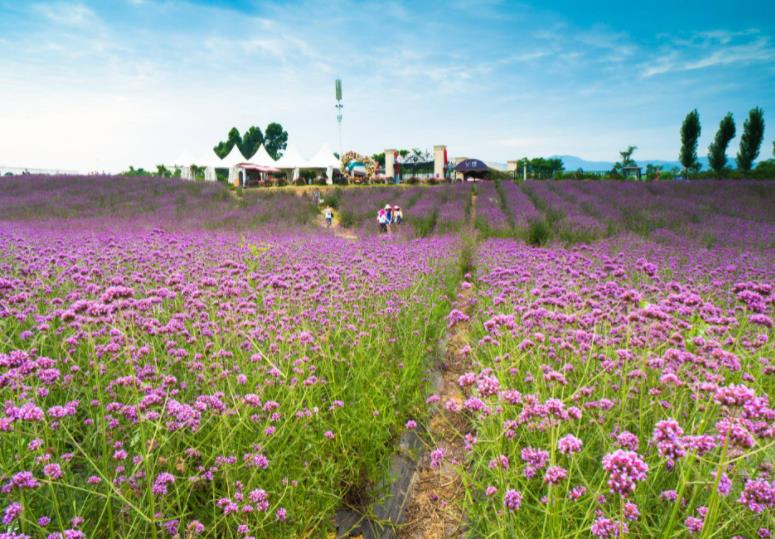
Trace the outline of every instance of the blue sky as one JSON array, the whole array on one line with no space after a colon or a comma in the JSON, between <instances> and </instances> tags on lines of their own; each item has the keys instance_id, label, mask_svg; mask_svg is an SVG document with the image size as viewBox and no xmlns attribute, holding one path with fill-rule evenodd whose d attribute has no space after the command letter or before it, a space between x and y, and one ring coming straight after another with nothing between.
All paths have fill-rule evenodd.
<instances>
[{"instance_id":1,"label":"blue sky","mask_svg":"<svg viewBox=\"0 0 775 539\"><path fill-rule=\"evenodd\" d=\"M450 154L500 161L531 155L573 154L590 160L615 160L618 150L633 143L641 159L677 159L680 123L689 109L698 108L703 127L699 153L704 154L723 114L734 112L740 134L744 117L753 105L763 107L767 124L762 157L770 158L775 126L775 5L772 1L596 2L552 1L528 3L462 0L431 2L296 2L143 0L0 2L0 164L103 170L173 161L182 154L202 155L234 125L241 129L278 120L289 132L289 142L304 155L312 155L322 143L338 148L333 94L334 78L341 76L344 87L343 147L369 153L392 147L422 147L447 143ZM729 153L737 151L737 136Z\"/></svg>"}]
</instances>

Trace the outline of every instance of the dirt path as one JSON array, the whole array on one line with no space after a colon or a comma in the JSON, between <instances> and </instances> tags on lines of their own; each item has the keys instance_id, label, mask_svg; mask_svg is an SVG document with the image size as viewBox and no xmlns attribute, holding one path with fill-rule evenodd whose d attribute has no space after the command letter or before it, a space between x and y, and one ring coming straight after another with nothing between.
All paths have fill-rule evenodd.
<instances>
[{"instance_id":1,"label":"dirt path","mask_svg":"<svg viewBox=\"0 0 775 539\"><path fill-rule=\"evenodd\" d=\"M441 371L441 378L437 392L439 399L427 425L427 433L431 444L419 463L409 495L404 522L397 534L398 539L437 539L464 536L464 515L462 509L464 487L457 468L465 461L466 434L470 433L470 425L462 412L465 396L458 383L458 377L472 369L468 353L469 347L470 318L474 310L476 297L468 277L462 283L452 308L466 315L454 317L457 321L449 327L446 337L444 360ZM476 196L472 200L472 207L469 233L475 233L472 225L476 220ZM432 462L437 458L440 450L444 453L439 466Z\"/></svg>"},{"instance_id":2,"label":"dirt path","mask_svg":"<svg viewBox=\"0 0 775 539\"><path fill-rule=\"evenodd\" d=\"M334 217L330 228L334 233L335 236L351 240L357 240L359 237L352 232L341 227L339 220L338 212L334 211ZM323 211L322 209L317 219L319 228L328 229L328 228Z\"/></svg>"}]
</instances>

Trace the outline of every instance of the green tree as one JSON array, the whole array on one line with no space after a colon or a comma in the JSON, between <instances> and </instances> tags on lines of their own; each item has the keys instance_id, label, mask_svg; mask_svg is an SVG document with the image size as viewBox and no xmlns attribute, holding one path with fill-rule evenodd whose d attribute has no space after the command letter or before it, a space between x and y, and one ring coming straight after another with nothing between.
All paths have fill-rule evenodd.
<instances>
[{"instance_id":1,"label":"green tree","mask_svg":"<svg viewBox=\"0 0 775 539\"><path fill-rule=\"evenodd\" d=\"M380 153L376 153L371 156L374 161L380 165L378 166L384 167L385 165L385 154L386 153L382 152Z\"/></svg>"},{"instance_id":2,"label":"green tree","mask_svg":"<svg viewBox=\"0 0 775 539\"><path fill-rule=\"evenodd\" d=\"M753 162L758 156L763 137L765 124L763 111L760 107L755 107L749 112L749 116L744 123L742 136L738 153L736 158L738 171L746 172L750 172Z\"/></svg>"},{"instance_id":3,"label":"green tree","mask_svg":"<svg viewBox=\"0 0 775 539\"><path fill-rule=\"evenodd\" d=\"M153 175L151 172L147 171L141 167L136 169L130 165L129 170L121 172L120 175L125 176L149 176Z\"/></svg>"},{"instance_id":4,"label":"green tree","mask_svg":"<svg viewBox=\"0 0 775 539\"><path fill-rule=\"evenodd\" d=\"M695 109L688 113L683 122L681 129L681 147L679 159L685 170L697 171L700 167L697 157L697 148L698 142L701 132L701 126L698 111Z\"/></svg>"},{"instance_id":5,"label":"green tree","mask_svg":"<svg viewBox=\"0 0 775 539\"><path fill-rule=\"evenodd\" d=\"M632 157L637 146L630 145L626 149L619 152L620 153L621 161L616 162L610 174L615 177L619 177L624 175L624 168L637 166L636 161Z\"/></svg>"},{"instance_id":6,"label":"green tree","mask_svg":"<svg viewBox=\"0 0 775 539\"><path fill-rule=\"evenodd\" d=\"M637 166L636 161L632 157L632 156L637 148L637 146L631 146L624 150L619 152L621 157L621 163L622 167Z\"/></svg>"},{"instance_id":7,"label":"green tree","mask_svg":"<svg viewBox=\"0 0 775 539\"><path fill-rule=\"evenodd\" d=\"M564 170L564 165L561 159L557 158L548 159L546 158L538 157L530 159L525 158L520 161L520 172L525 161L527 161L528 175L532 178L544 179L553 177L560 173Z\"/></svg>"},{"instance_id":8,"label":"green tree","mask_svg":"<svg viewBox=\"0 0 775 539\"><path fill-rule=\"evenodd\" d=\"M265 131L264 144L269 155L274 159L279 159L287 146L288 134L279 123L273 122L267 126Z\"/></svg>"},{"instance_id":9,"label":"green tree","mask_svg":"<svg viewBox=\"0 0 775 539\"><path fill-rule=\"evenodd\" d=\"M236 142L241 154L247 159L252 158L258 150L260 146L264 141L264 136L260 128L256 126L251 126L241 137L240 141Z\"/></svg>"},{"instance_id":10,"label":"green tree","mask_svg":"<svg viewBox=\"0 0 775 539\"><path fill-rule=\"evenodd\" d=\"M728 146L730 142L736 135L736 129L732 113L728 113L721 121L714 140L710 145L708 149L708 158L710 167L717 175L721 174L726 166L727 161L726 152Z\"/></svg>"},{"instance_id":11,"label":"green tree","mask_svg":"<svg viewBox=\"0 0 775 539\"><path fill-rule=\"evenodd\" d=\"M212 150L222 159L226 157L231 151L234 145L240 145L242 139L240 134L236 127L232 127L228 133L226 141L219 142Z\"/></svg>"}]
</instances>

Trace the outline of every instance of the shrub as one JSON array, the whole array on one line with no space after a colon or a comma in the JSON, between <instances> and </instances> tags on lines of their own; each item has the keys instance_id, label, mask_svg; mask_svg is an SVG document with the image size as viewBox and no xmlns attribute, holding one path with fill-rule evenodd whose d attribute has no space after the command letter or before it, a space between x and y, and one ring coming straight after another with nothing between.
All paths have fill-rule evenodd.
<instances>
[{"instance_id":1,"label":"shrub","mask_svg":"<svg viewBox=\"0 0 775 539\"><path fill-rule=\"evenodd\" d=\"M534 246L541 246L547 244L550 238L550 227L544 219L537 219L530 222L527 239L528 244Z\"/></svg>"},{"instance_id":2,"label":"shrub","mask_svg":"<svg viewBox=\"0 0 775 539\"><path fill-rule=\"evenodd\" d=\"M351 210L347 209L343 209L339 214L339 223L341 227L349 228L353 226L356 222L356 216Z\"/></svg>"},{"instance_id":3,"label":"shrub","mask_svg":"<svg viewBox=\"0 0 775 539\"><path fill-rule=\"evenodd\" d=\"M342 191L338 188L332 191L328 191L323 198L323 203L328 206L334 209L338 209L340 205Z\"/></svg>"},{"instance_id":4,"label":"shrub","mask_svg":"<svg viewBox=\"0 0 775 539\"><path fill-rule=\"evenodd\" d=\"M438 216L438 212L434 208L428 215L420 216L413 220L413 225L416 237L426 237L431 235L435 229Z\"/></svg>"}]
</instances>

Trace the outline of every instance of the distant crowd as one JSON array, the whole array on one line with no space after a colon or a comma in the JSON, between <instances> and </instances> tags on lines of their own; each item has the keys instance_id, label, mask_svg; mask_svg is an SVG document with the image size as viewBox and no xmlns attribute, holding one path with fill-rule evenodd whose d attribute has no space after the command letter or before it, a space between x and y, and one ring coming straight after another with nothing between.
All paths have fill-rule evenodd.
<instances>
[{"instance_id":1,"label":"distant crowd","mask_svg":"<svg viewBox=\"0 0 775 539\"><path fill-rule=\"evenodd\" d=\"M403 223L403 214L401 209L398 205L392 206L388 204L383 208L378 211L377 220L381 233L390 233L393 226L398 227Z\"/></svg>"}]
</instances>

